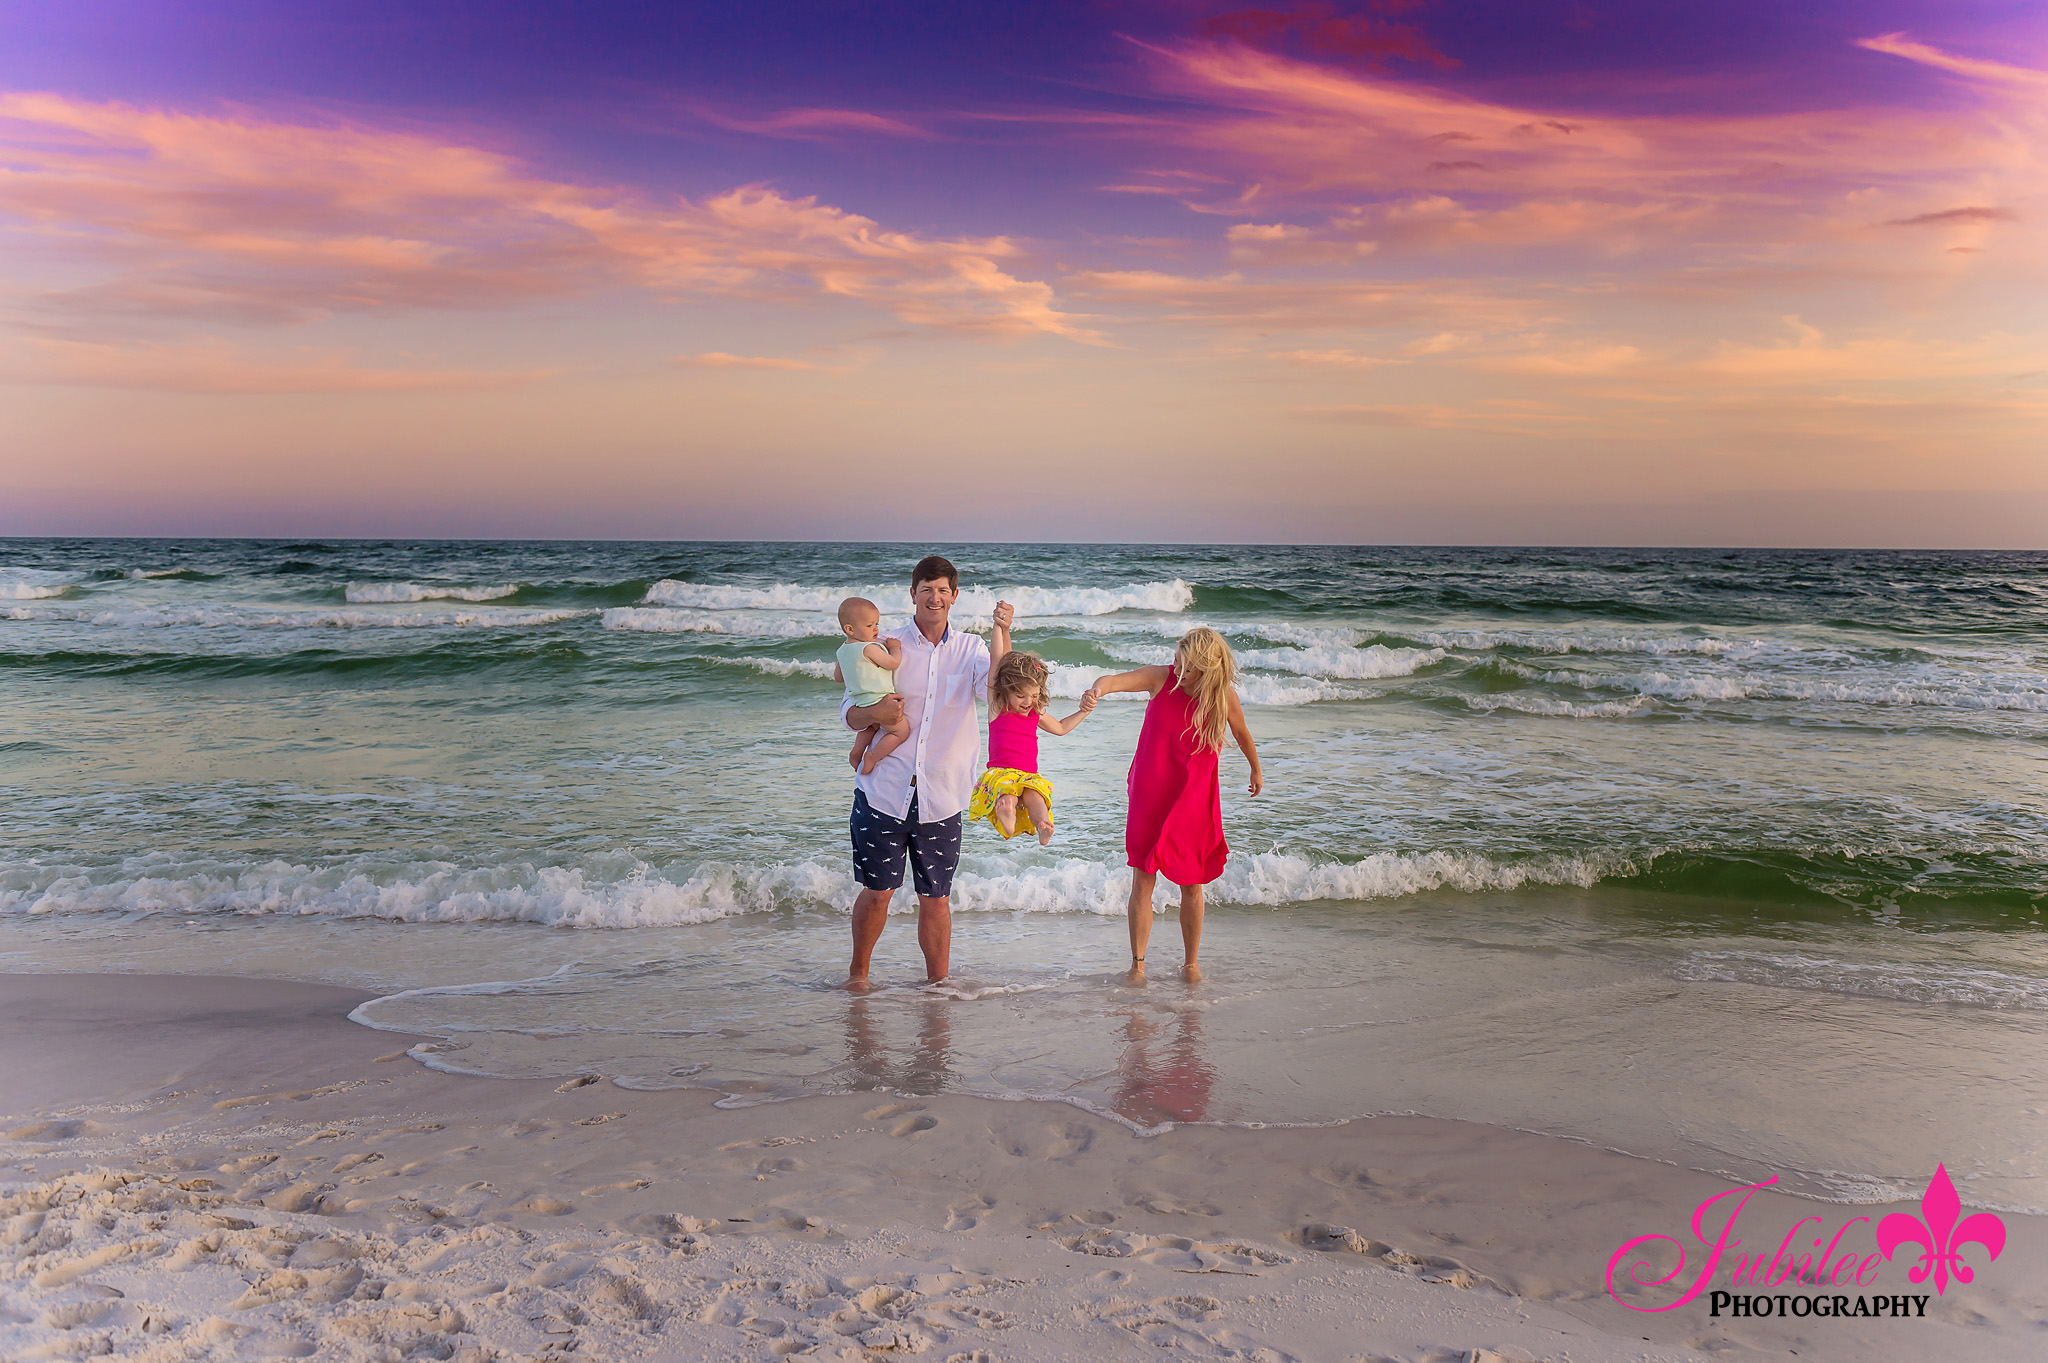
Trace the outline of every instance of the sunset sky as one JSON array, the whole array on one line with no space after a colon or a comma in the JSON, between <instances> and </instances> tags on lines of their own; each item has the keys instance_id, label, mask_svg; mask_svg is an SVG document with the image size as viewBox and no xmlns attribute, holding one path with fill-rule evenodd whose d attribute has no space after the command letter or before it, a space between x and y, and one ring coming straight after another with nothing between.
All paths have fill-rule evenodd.
<instances>
[{"instance_id":1,"label":"sunset sky","mask_svg":"<svg viewBox=\"0 0 2048 1363\"><path fill-rule=\"evenodd\" d=\"M2048 546L2048 7L2035 0L1675 5L1659 0L1375 0L1257 8L1225 3L213 3L0 3L0 533Z\"/></svg>"}]
</instances>

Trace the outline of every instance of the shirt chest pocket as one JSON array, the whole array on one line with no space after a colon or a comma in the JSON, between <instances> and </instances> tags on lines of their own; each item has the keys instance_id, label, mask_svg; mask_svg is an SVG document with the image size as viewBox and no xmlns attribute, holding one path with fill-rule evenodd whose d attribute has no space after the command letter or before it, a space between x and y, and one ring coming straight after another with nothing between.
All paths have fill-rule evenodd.
<instances>
[{"instance_id":1,"label":"shirt chest pocket","mask_svg":"<svg viewBox=\"0 0 2048 1363\"><path fill-rule=\"evenodd\" d=\"M951 709L971 703L970 678L963 672L956 671L943 676L937 688L941 707Z\"/></svg>"}]
</instances>

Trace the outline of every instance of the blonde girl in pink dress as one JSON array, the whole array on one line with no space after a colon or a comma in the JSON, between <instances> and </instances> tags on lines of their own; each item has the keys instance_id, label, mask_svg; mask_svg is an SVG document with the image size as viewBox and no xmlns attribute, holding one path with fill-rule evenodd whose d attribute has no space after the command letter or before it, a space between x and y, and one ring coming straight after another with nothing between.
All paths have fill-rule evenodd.
<instances>
[{"instance_id":1,"label":"blonde girl in pink dress","mask_svg":"<svg viewBox=\"0 0 2048 1363\"><path fill-rule=\"evenodd\" d=\"M988 685L989 723L988 766L970 798L969 819L986 820L1007 840L1019 833L1035 833L1041 845L1049 845L1055 829L1050 811L1052 785L1038 770L1038 731L1061 735L1071 732L1095 707L1095 699L1085 697L1076 713L1057 721L1045 713L1048 668L1037 655L1007 650L1005 637L999 635Z\"/></svg>"},{"instance_id":2,"label":"blonde girl in pink dress","mask_svg":"<svg viewBox=\"0 0 2048 1363\"><path fill-rule=\"evenodd\" d=\"M1202 978L1197 959L1204 913L1203 887L1222 873L1229 851L1221 823L1219 756L1227 732L1250 765L1249 793L1256 797L1264 787L1261 764L1235 688L1236 663L1226 640L1215 630L1199 626L1183 635L1171 666L1149 666L1097 679L1082 699L1143 690L1151 694L1128 777L1127 858L1134 875L1127 912L1133 959L1129 979L1142 981L1152 921L1152 895L1160 873L1180 887L1180 922L1185 948L1185 977L1194 982Z\"/></svg>"}]
</instances>

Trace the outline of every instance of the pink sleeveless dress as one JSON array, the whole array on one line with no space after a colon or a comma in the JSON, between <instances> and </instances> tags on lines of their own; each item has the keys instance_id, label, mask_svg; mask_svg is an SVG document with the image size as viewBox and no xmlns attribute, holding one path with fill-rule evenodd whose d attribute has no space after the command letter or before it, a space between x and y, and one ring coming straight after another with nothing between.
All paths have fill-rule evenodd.
<instances>
[{"instance_id":1,"label":"pink sleeveless dress","mask_svg":"<svg viewBox=\"0 0 2048 1363\"><path fill-rule=\"evenodd\" d=\"M1035 713L1011 711L995 716L989 721L988 734L989 756L987 766L991 768L1009 768L1032 774L1038 773L1038 717Z\"/></svg>"},{"instance_id":2,"label":"pink sleeveless dress","mask_svg":"<svg viewBox=\"0 0 2048 1363\"><path fill-rule=\"evenodd\" d=\"M1179 689L1177 673L1170 669L1166 686L1149 702L1128 776L1127 861L1134 869L1158 873L1177 885L1203 885L1221 875L1229 850L1222 829L1219 780L1219 752L1198 747L1193 730L1193 699Z\"/></svg>"}]
</instances>

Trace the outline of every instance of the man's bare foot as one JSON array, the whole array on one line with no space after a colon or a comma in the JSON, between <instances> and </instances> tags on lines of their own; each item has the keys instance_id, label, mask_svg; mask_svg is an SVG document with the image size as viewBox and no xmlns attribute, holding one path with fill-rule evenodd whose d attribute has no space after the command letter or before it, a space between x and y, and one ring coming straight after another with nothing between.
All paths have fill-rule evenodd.
<instances>
[{"instance_id":1,"label":"man's bare foot","mask_svg":"<svg viewBox=\"0 0 2048 1363\"><path fill-rule=\"evenodd\" d=\"M1184 968L1182 973L1185 981L1191 984L1200 983L1204 978L1203 973L1198 964L1190 962Z\"/></svg>"}]
</instances>

